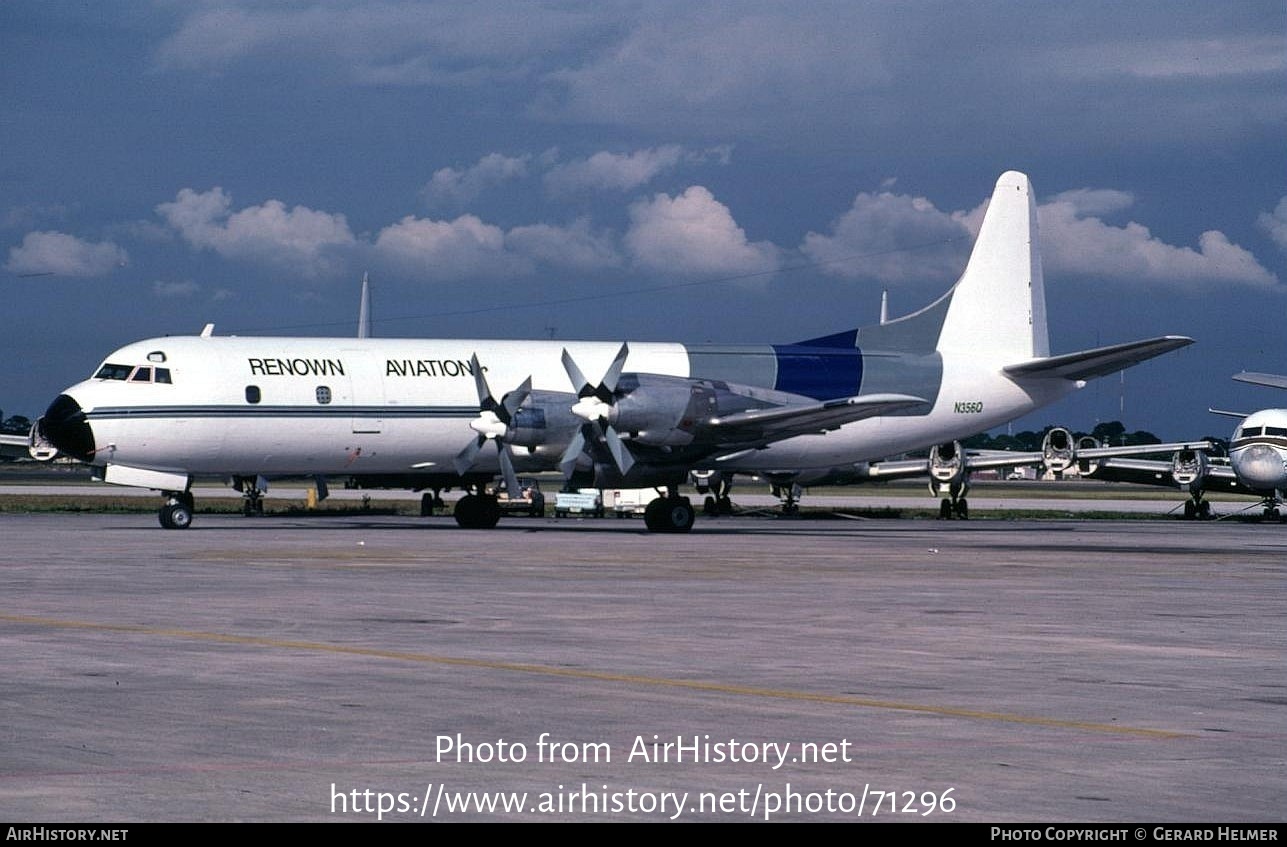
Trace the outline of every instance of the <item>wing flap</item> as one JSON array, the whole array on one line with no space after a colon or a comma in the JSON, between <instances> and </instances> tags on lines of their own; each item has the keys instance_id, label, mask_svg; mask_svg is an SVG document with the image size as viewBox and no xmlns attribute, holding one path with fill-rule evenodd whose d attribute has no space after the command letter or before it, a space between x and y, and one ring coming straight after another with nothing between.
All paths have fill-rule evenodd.
<instances>
[{"instance_id":1,"label":"wing flap","mask_svg":"<svg viewBox=\"0 0 1287 847\"><path fill-rule=\"evenodd\" d=\"M740 443L751 441L773 441L804 434L819 433L838 428L845 424L926 404L926 399L909 395L893 394L872 394L832 400L811 404L786 406L745 411L714 418L707 422L707 426L723 440Z\"/></svg>"}]
</instances>

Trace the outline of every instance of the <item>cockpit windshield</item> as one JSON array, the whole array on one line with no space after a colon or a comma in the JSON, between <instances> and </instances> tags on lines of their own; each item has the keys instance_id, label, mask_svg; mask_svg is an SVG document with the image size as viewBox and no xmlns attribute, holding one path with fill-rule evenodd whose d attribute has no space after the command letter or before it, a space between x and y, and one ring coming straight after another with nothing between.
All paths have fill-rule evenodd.
<instances>
[{"instance_id":1,"label":"cockpit windshield","mask_svg":"<svg viewBox=\"0 0 1287 847\"><path fill-rule=\"evenodd\" d=\"M100 379L123 380L128 380L130 373L134 370L133 366L105 363L96 374L95 378Z\"/></svg>"},{"instance_id":2,"label":"cockpit windshield","mask_svg":"<svg viewBox=\"0 0 1287 847\"><path fill-rule=\"evenodd\" d=\"M170 369L150 366L134 366L109 363L104 363L93 377L97 379L126 381L136 383L154 383L172 384Z\"/></svg>"}]
</instances>

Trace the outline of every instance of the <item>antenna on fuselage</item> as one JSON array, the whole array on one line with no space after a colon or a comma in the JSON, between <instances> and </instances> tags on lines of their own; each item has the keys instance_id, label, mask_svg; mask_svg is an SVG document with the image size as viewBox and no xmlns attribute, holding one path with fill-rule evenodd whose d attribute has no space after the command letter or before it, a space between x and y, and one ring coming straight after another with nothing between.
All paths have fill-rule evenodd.
<instances>
[{"instance_id":1,"label":"antenna on fuselage","mask_svg":"<svg viewBox=\"0 0 1287 847\"><path fill-rule=\"evenodd\" d=\"M367 338L371 336L370 327L370 304L369 283L368 274L364 272L361 289L357 335L358 338Z\"/></svg>"},{"instance_id":2,"label":"antenna on fuselage","mask_svg":"<svg viewBox=\"0 0 1287 847\"><path fill-rule=\"evenodd\" d=\"M888 322L888 291L884 290L882 293L880 311L879 323L884 324Z\"/></svg>"}]
</instances>

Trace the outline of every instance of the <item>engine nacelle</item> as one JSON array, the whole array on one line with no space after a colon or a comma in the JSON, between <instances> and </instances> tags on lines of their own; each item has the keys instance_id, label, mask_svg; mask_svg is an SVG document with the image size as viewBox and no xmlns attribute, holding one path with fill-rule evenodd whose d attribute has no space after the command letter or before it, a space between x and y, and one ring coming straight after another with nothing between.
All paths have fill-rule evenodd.
<instances>
[{"instance_id":1,"label":"engine nacelle","mask_svg":"<svg viewBox=\"0 0 1287 847\"><path fill-rule=\"evenodd\" d=\"M568 393L539 390L531 392L530 396L514 415L504 434L505 441L516 447L536 448L545 445L566 446L585 421L570 411L576 396Z\"/></svg>"},{"instance_id":2,"label":"engine nacelle","mask_svg":"<svg viewBox=\"0 0 1287 847\"><path fill-rule=\"evenodd\" d=\"M929 472L932 479L939 482L947 483L960 481L964 477L965 471L962 446L956 441L933 446L930 451L929 462Z\"/></svg>"},{"instance_id":3,"label":"engine nacelle","mask_svg":"<svg viewBox=\"0 0 1287 847\"><path fill-rule=\"evenodd\" d=\"M720 405L716 390L706 381L654 374L622 374L617 387L617 398L608 417L608 423L624 436L628 433L631 441L654 447L674 447L692 444L695 429L701 422L720 413Z\"/></svg>"},{"instance_id":4,"label":"engine nacelle","mask_svg":"<svg viewBox=\"0 0 1287 847\"><path fill-rule=\"evenodd\" d=\"M1093 476L1099 467L1099 459L1082 458L1078 455L1076 462L1078 474L1085 477ZM1079 455L1082 450L1096 449L1101 446L1097 439L1091 436L1084 436L1077 440L1076 450Z\"/></svg>"},{"instance_id":5,"label":"engine nacelle","mask_svg":"<svg viewBox=\"0 0 1287 847\"><path fill-rule=\"evenodd\" d=\"M1048 472L1061 473L1073 465L1075 458L1075 453L1073 437L1069 431L1061 427L1055 427L1048 431L1042 442L1043 465Z\"/></svg>"},{"instance_id":6,"label":"engine nacelle","mask_svg":"<svg viewBox=\"0 0 1287 847\"><path fill-rule=\"evenodd\" d=\"M719 472L712 470L692 470L689 475L691 481L699 495L704 495L709 493L713 488L717 488L720 482L722 476Z\"/></svg>"},{"instance_id":7,"label":"engine nacelle","mask_svg":"<svg viewBox=\"0 0 1287 847\"><path fill-rule=\"evenodd\" d=\"M28 452L31 458L37 461L50 461L58 456L58 451L51 441L46 437L42 429L43 416L33 423L28 436Z\"/></svg>"},{"instance_id":8,"label":"engine nacelle","mask_svg":"<svg viewBox=\"0 0 1287 847\"><path fill-rule=\"evenodd\" d=\"M1206 454L1199 450L1181 450L1173 454L1171 462L1171 475L1176 484L1183 489L1187 486L1200 486L1208 471L1209 465Z\"/></svg>"}]
</instances>

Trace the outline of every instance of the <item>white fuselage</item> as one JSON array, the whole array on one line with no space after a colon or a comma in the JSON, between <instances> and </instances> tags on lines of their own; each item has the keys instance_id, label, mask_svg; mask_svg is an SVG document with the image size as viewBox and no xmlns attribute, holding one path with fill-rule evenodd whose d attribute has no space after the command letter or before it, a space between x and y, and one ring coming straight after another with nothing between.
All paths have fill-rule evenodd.
<instances>
[{"instance_id":1,"label":"white fuselage","mask_svg":"<svg viewBox=\"0 0 1287 847\"><path fill-rule=\"evenodd\" d=\"M566 392L569 407L576 399L560 357L566 348L591 382L603 374L621 345L611 342L312 338L167 337L137 342L112 353L103 364L122 366L106 378L95 376L64 391L84 412L92 430L91 463L196 475L334 475L427 472L452 473L452 460L477 434L469 425L479 417L479 399L469 360L476 355L497 400L530 377L534 391ZM833 467L874 460L989 429L1070 392L1078 383L1059 378L1017 382L999 372L1003 363L944 357L941 386L930 409L857 421L825 433L788 438L717 464L728 472L787 471ZM681 344L631 342L625 371L692 378L688 348ZM519 470L555 470L566 442L514 450ZM497 470L495 452L479 454L476 471Z\"/></svg>"},{"instance_id":2,"label":"white fuselage","mask_svg":"<svg viewBox=\"0 0 1287 847\"><path fill-rule=\"evenodd\" d=\"M1271 492L1287 491L1287 409L1267 409L1252 414L1245 418L1235 431L1229 449L1230 464L1240 484L1259 492Z\"/></svg>"}]
</instances>

